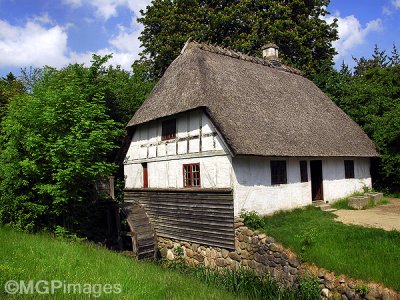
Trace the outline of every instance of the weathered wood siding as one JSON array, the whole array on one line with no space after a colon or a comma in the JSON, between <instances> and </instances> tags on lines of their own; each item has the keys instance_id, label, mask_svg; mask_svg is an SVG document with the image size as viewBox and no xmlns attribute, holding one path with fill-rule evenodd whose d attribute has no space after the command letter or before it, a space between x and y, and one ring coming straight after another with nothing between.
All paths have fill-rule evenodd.
<instances>
[{"instance_id":1,"label":"weathered wood siding","mask_svg":"<svg viewBox=\"0 0 400 300\"><path fill-rule=\"evenodd\" d=\"M228 189L204 189L200 190L168 189L125 189L125 202L134 202L136 201L144 207L158 236L211 246L219 247L227 249L234 249L235 245L234 241L235 237L234 232L234 211L232 190Z\"/></svg>"}]
</instances>

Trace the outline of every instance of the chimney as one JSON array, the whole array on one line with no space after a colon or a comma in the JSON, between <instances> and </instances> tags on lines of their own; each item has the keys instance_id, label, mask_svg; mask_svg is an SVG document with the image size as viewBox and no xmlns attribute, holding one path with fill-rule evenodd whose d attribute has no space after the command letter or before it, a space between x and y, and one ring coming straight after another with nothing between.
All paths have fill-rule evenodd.
<instances>
[{"instance_id":1,"label":"chimney","mask_svg":"<svg viewBox=\"0 0 400 300\"><path fill-rule=\"evenodd\" d=\"M274 43L269 43L262 47L263 53L262 52L263 58L264 59L269 60L280 61L278 54L279 47Z\"/></svg>"}]
</instances>

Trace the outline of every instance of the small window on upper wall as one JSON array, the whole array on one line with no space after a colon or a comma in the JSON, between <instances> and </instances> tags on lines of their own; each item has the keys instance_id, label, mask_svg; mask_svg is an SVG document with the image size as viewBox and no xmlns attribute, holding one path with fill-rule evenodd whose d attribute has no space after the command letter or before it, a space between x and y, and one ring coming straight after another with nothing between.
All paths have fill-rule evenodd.
<instances>
[{"instance_id":1,"label":"small window on upper wall","mask_svg":"<svg viewBox=\"0 0 400 300\"><path fill-rule=\"evenodd\" d=\"M344 160L345 174L345 178L354 178L354 160Z\"/></svg>"},{"instance_id":2,"label":"small window on upper wall","mask_svg":"<svg viewBox=\"0 0 400 300\"><path fill-rule=\"evenodd\" d=\"M301 182L308 182L308 174L307 165L307 161L300 161L300 168Z\"/></svg>"},{"instance_id":3,"label":"small window on upper wall","mask_svg":"<svg viewBox=\"0 0 400 300\"><path fill-rule=\"evenodd\" d=\"M270 162L271 170L271 183L272 185L281 184L285 184L288 182L287 181L286 160L276 160Z\"/></svg>"},{"instance_id":4,"label":"small window on upper wall","mask_svg":"<svg viewBox=\"0 0 400 300\"><path fill-rule=\"evenodd\" d=\"M184 187L199 187L201 186L200 177L200 166L199 162L194 164L184 164L183 167L183 183Z\"/></svg>"},{"instance_id":5,"label":"small window on upper wall","mask_svg":"<svg viewBox=\"0 0 400 300\"><path fill-rule=\"evenodd\" d=\"M166 140L175 139L176 135L176 119L170 119L162 122L162 137L161 139L162 141Z\"/></svg>"}]
</instances>

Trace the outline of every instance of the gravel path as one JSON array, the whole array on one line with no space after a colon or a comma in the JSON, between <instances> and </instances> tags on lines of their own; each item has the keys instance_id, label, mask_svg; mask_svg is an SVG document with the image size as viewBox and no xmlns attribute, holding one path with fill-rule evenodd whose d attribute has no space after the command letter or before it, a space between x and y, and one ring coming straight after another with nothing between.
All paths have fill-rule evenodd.
<instances>
[{"instance_id":1,"label":"gravel path","mask_svg":"<svg viewBox=\"0 0 400 300\"><path fill-rule=\"evenodd\" d=\"M382 228L386 230L390 230L395 229L400 231L400 199L396 198L390 198L390 203L385 205L381 205L370 209L364 210L338 210L332 213L337 215L336 221L339 221L348 224L353 224L360 225L368 227L375 227Z\"/></svg>"}]
</instances>

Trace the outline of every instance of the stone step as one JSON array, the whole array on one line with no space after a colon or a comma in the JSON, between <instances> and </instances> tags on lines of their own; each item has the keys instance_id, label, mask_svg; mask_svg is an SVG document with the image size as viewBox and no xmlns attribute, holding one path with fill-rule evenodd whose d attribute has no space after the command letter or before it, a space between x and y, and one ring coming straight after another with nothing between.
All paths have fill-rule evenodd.
<instances>
[{"instance_id":1,"label":"stone step","mask_svg":"<svg viewBox=\"0 0 400 300\"><path fill-rule=\"evenodd\" d=\"M329 212L333 212L338 210L334 208L327 208L329 209L324 209L323 211Z\"/></svg>"},{"instance_id":2,"label":"stone step","mask_svg":"<svg viewBox=\"0 0 400 300\"><path fill-rule=\"evenodd\" d=\"M338 210L333 208L332 208L330 204L325 203L317 206L315 207L319 207L322 211L332 212Z\"/></svg>"}]
</instances>

